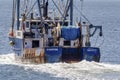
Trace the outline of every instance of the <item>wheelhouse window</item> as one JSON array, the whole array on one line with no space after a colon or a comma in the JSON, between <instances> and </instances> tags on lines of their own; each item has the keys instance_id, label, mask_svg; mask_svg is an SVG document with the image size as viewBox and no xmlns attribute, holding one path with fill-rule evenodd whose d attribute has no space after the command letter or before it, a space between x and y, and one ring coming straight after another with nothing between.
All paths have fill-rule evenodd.
<instances>
[{"instance_id":1,"label":"wheelhouse window","mask_svg":"<svg viewBox=\"0 0 120 80\"><path fill-rule=\"evenodd\" d=\"M26 28L29 28L29 22L26 22Z\"/></svg>"},{"instance_id":2,"label":"wheelhouse window","mask_svg":"<svg viewBox=\"0 0 120 80\"><path fill-rule=\"evenodd\" d=\"M38 48L39 46L39 40L33 40L32 43L32 48Z\"/></svg>"},{"instance_id":3,"label":"wheelhouse window","mask_svg":"<svg viewBox=\"0 0 120 80\"><path fill-rule=\"evenodd\" d=\"M64 46L70 46L71 44L71 42L69 41L64 41Z\"/></svg>"}]
</instances>

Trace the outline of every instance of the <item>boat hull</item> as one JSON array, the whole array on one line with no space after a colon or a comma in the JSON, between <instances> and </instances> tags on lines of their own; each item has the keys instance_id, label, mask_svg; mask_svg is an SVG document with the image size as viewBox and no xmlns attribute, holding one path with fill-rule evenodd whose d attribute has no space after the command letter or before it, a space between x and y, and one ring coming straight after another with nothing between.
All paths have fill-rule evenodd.
<instances>
[{"instance_id":1,"label":"boat hull","mask_svg":"<svg viewBox=\"0 0 120 80\"><path fill-rule=\"evenodd\" d=\"M93 47L73 47L75 48L69 47L65 47L55 46L40 48L27 48L23 49L23 39L16 38L12 37L9 37L10 43L11 41L15 43L14 44L12 47L13 47L13 50L16 56L15 55L16 60L21 60L22 62L26 62L41 63L49 63L64 62L70 63L74 62L78 62L83 60L90 61L94 61L99 62L100 60L100 52L99 48Z\"/></svg>"}]
</instances>

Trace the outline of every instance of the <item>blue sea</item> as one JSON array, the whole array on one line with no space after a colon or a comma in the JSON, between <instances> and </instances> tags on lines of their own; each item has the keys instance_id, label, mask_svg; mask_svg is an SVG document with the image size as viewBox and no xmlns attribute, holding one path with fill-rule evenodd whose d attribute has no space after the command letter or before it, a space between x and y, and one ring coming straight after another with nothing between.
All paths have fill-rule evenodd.
<instances>
[{"instance_id":1,"label":"blue sea","mask_svg":"<svg viewBox=\"0 0 120 80\"><path fill-rule=\"evenodd\" d=\"M0 29L1 27L0 32L0 45L1 43L0 50L0 54L7 54L12 52L9 45L8 37L8 33L11 26L11 22L12 18L11 20L12 6L12 0L7 1L9 0L0 0Z\"/></svg>"},{"instance_id":2,"label":"blue sea","mask_svg":"<svg viewBox=\"0 0 120 80\"><path fill-rule=\"evenodd\" d=\"M103 27L103 37L99 37L99 39L97 36L98 32L91 40L92 46L100 47L101 51L101 61L100 63L90 62L83 61L83 62L72 64L62 63L48 64L36 65L32 64L28 64L16 63L14 60L14 55L10 45L9 47L8 33L10 29L12 20L12 0L0 0L0 80L46 80L120 80L120 34L120 0L84 0L83 14L87 17L92 24L97 25L102 25ZM81 5L77 3L80 0L76 0L76 1L74 4L78 7ZM78 15L80 14L78 13L77 13Z\"/></svg>"}]
</instances>

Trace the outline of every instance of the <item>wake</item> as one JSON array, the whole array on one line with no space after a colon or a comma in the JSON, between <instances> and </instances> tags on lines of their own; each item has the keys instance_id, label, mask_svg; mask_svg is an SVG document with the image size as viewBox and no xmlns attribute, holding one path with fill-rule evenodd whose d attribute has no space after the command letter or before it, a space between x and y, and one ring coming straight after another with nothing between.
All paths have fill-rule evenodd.
<instances>
[{"instance_id":1,"label":"wake","mask_svg":"<svg viewBox=\"0 0 120 80\"><path fill-rule=\"evenodd\" d=\"M14 54L12 53L10 54L0 55L0 69L1 67L0 74L0 79L5 80L11 80L15 79L20 80L22 79L27 80L33 80L31 79L40 80L71 80L120 80L120 65L116 64L117 65L101 63L91 62L84 61L77 63L67 64L69 63L56 63L52 64L48 63L44 64L25 64L16 62L14 58ZM6 77L4 77L5 75L3 74L6 74Z\"/></svg>"}]
</instances>

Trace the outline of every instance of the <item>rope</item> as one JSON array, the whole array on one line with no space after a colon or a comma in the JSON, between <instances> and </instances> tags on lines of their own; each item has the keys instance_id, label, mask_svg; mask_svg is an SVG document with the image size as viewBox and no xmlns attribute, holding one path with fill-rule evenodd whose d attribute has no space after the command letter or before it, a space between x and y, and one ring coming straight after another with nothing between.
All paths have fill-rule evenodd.
<instances>
[{"instance_id":1,"label":"rope","mask_svg":"<svg viewBox=\"0 0 120 80\"><path fill-rule=\"evenodd\" d=\"M104 41L105 39L103 34L103 40L102 41L98 46L99 47L101 47L104 43ZM99 37L99 35L97 35L97 38L96 38L94 46L98 47L96 46L96 45L98 41Z\"/></svg>"},{"instance_id":2,"label":"rope","mask_svg":"<svg viewBox=\"0 0 120 80\"><path fill-rule=\"evenodd\" d=\"M96 46L99 36L98 34L97 37L98 38L96 38L94 46Z\"/></svg>"},{"instance_id":3,"label":"rope","mask_svg":"<svg viewBox=\"0 0 120 80\"><path fill-rule=\"evenodd\" d=\"M104 44L105 38L103 34L103 38L102 43L97 47L100 47Z\"/></svg>"}]
</instances>

